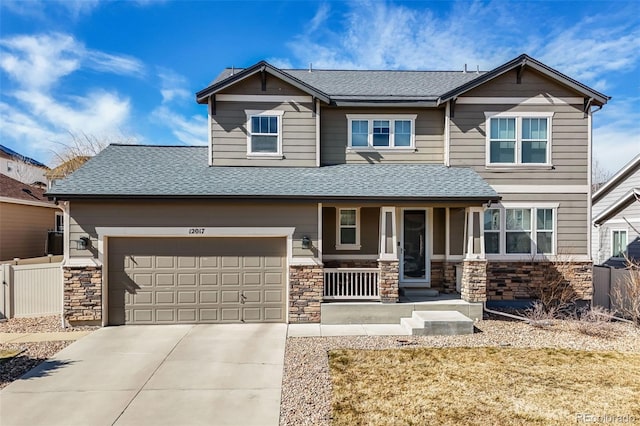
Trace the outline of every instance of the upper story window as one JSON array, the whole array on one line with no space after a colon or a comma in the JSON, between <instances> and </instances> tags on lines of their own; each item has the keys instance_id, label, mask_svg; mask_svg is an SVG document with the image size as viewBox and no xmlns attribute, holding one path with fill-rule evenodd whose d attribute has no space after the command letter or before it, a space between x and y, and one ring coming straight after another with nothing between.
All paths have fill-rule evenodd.
<instances>
[{"instance_id":1,"label":"upper story window","mask_svg":"<svg viewBox=\"0 0 640 426\"><path fill-rule=\"evenodd\" d=\"M415 144L415 123L416 115L374 115L348 114L348 148L357 150L360 149L413 149Z\"/></svg>"},{"instance_id":2,"label":"upper story window","mask_svg":"<svg viewBox=\"0 0 640 426\"><path fill-rule=\"evenodd\" d=\"M282 158L282 123L283 111L262 111L246 110L247 120L247 156L253 156L268 157L270 156Z\"/></svg>"},{"instance_id":3,"label":"upper story window","mask_svg":"<svg viewBox=\"0 0 640 426\"><path fill-rule=\"evenodd\" d=\"M487 166L539 165L551 165L551 130L552 112L531 112L523 113L505 112L503 113L485 113L487 120L486 127L487 131L486 162Z\"/></svg>"},{"instance_id":4,"label":"upper story window","mask_svg":"<svg viewBox=\"0 0 640 426\"><path fill-rule=\"evenodd\" d=\"M508 255L519 254L529 255L542 254L555 254L555 239L556 207L544 206L534 207L506 206L508 207L486 209L484 216L484 230L485 250L487 254L504 254Z\"/></svg>"}]
</instances>

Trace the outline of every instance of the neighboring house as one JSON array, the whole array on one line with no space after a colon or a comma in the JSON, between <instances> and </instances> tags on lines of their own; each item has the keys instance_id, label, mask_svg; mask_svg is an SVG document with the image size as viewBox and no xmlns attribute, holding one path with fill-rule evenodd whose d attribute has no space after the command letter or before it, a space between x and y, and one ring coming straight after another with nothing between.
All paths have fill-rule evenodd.
<instances>
[{"instance_id":1,"label":"neighboring house","mask_svg":"<svg viewBox=\"0 0 640 426\"><path fill-rule=\"evenodd\" d=\"M89 156L75 156L52 169L47 171L45 175L49 183L49 190L55 182L64 178L72 173L79 168L91 157Z\"/></svg>"},{"instance_id":2,"label":"neighboring house","mask_svg":"<svg viewBox=\"0 0 640 426\"><path fill-rule=\"evenodd\" d=\"M54 254L62 254L53 251L53 244L49 242L49 231L57 231L62 232L63 222L62 210L60 209L44 195L44 189L28 185L0 173L0 261L11 260L15 258L27 258L43 256L49 253Z\"/></svg>"},{"instance_id":3,"label":"neighboring house","mask_svg":"<svg viewBox=\"0 0 640 426\"><path fill-rule=\"evenodd\" d=\"M376 300L397 303L401 295L432 291L455 294L458 282L462 300L479 305L486 300L510 300L535 297L536 289L552 275L566 277L582 299L591 299L590 210L591 115L610 98L523 54L489 72L281 70L263 61L244 69L225 69L211 85L196 94L197 102L208 106L209 147L131 146L112 145L52 188L49 195L64 204L68 217L65 274L65 316L68 321L119 324L195 322L318 322L328 300Z\"/></svg>"},{"instance_id":4,"label":"neighboring house","mask_svg":"<svg viewBox=\"0 0 640 426\"><path fill-rule=\"evenodd\" d=\"M47 180L45 173L49 170L48 166L33 159L22 155L4 145L0 145L0 173L26 184L39 187L45 189L47 188Z\"/></svg>"},{"instance_id":5,"label":"neighboring house","mask_svg":"<svg viewBox=\"0 0 640 426\"><path fill-rule=\"evenodd\" d=\"M640 153L635 158L622 168L597 191L592 195L592 215L593 219L592 238L594 264L621 267L625 266L625 256L635 260L640 260Z\"/></svg>"}]
</instances>

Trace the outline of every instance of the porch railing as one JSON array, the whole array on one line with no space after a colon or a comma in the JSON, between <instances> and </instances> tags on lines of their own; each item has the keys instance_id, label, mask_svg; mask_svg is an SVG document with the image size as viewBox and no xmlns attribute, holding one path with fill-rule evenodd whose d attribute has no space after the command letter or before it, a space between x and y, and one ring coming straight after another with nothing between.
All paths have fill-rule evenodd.
<instances>
[{"instance_id":1,"label":"porch railing","mask_svg":"<svg viewBox=\"0 0 640 426\"><path fill-rule=\"evenodd\" d=\"M352 300L356 299L365 300L379 300L378 284L380 272L378 268L324 268L324 299L348 299Z\"/></svg>"}]
</instances>

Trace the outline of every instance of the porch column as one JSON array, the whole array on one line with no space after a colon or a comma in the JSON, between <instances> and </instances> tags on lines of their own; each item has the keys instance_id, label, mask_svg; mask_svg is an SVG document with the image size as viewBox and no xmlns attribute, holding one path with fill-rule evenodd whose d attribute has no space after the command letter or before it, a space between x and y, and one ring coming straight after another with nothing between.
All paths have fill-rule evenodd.
<instances>
[{"instance_id":1,"label":"porch column","mask_svg":"<svg viewBox=\"0 0 640 426\"><path fill-rule=\"evenodd\" d=\"M466 234L467 238L465 257L463 261L463 269L461 287L461 293L462 299L468 302L482 302L486 301L487 276L487 262L485 257L484 234L483 218L484 210L482 207L469 207L467 214L467 230Z\"/></svg>"},{"instance_id":2,"label":"porch column","mask_svg":"<svg viewBox=\"0 0 640 426\"><path fill-rule=\"evenodd\" d=\"M392 206L385 206L380 209L381 214L380 219L380 225L379 258L378 260L379 274L378 286L380 298L383 303L394 303L398 302L399 296L399 265L397 253L398 250L396 226L396 208Z\"/></svg>"}]
</instances>

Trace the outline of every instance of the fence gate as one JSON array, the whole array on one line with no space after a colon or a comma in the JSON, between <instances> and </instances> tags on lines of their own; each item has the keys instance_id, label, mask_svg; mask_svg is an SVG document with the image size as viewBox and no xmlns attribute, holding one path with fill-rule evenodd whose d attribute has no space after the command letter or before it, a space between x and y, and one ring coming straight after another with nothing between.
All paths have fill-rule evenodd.
<instances>
[{"instance_id":1,"label":"fence gate","mask_svg":"<svg viewBox=\"0 0 640 426\"><path fill-rule=\"evenodd\" d=\"M608 310L611 308L610 298L611 284L611 268L607 267L595 266L593 268L593 305L602 307Z\"/></svg>"}]
</instances>

